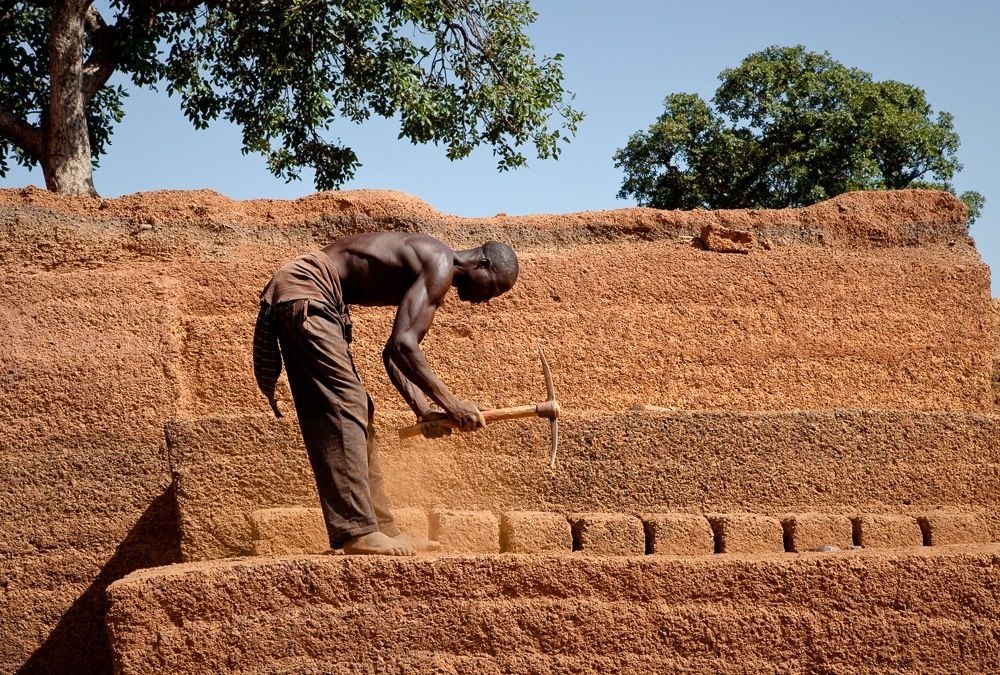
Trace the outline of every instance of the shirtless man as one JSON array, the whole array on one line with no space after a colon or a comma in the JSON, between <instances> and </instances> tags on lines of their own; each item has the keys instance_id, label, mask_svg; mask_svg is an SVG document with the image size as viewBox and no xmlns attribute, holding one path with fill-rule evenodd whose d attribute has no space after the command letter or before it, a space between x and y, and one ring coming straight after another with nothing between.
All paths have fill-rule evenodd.
<instances>
[{"instance_id":1,"label":"shirtless man","mask_svg":"<svg viewBox=\"0 0 1000 675\"><path fill-rule=\"evenodd\" d=\"M518 258L508 246L492 241L471 249L456 251L432 237L414 233L383 232L347 236L316 252L303 255L280 268L262 292L254 339L254 368L257 382L277 416L281 416L273 391L284 360L301 432L314 473L332 548L355 554L409 555L438 549L438 543L402 534L395 525L383 488L373 424L374 405L359 379L349 349L351 326L348 305L398 307L391 333L383 351L383 362L393 384L421 422L431 422L423 432L430 438L452 433L440 420L449 419L462 431L474 431L485 424L477 403L456 398L430 368L419 346L451 286L463 302L483 303L511 289L518 275Z\"/></svg>"}]
</instances>

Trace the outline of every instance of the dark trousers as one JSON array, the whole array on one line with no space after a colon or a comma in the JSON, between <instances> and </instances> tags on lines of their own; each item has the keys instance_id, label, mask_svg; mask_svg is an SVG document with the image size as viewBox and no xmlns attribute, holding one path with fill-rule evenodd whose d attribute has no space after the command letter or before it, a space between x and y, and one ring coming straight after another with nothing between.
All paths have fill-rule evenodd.
<instances>
[{"instance_id":1,"label":"dark trousers","mask_svg":"<svg viewBox=\"0 0 1000 675\"><path fill-rule=\"evenodd\" d=\"M343 324L338 312L326 303L315 300L293 300L275 305L279 342L305 447L314 473L331 546L339 549L349 538L377 531L393 536L398 534L384 490L374 429L374 405L359 379L344 333Z\"/></svg>"}]
</instances>

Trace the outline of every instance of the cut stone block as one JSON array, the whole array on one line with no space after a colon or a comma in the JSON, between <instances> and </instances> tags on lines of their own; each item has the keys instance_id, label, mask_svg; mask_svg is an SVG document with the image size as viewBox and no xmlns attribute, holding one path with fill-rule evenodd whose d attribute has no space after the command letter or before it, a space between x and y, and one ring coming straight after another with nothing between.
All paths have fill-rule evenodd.
<instances>
[{"instance_id":1,"label":"cut stone block","mask_svg":"<svg viewBox=\"0 0 1000 675\"><path fill-rule=\"evenodd\" d=\"M926 513L917 517L922 532L924 545L931 546L939 546L982 542L988 539L981 527L975 514L939 511Z\"/></svg>"},{"instance_id":2,"label":"cut stone block","mask_svg":"<svg viewBox=\"0 0 1000 675\"><path fill-rule=\"evenodd\" d=\"M920 526L915 517L903 515L860 514L852 519L854 539L858 545L868 548L887 548L918 547L923 545L923 537Z\"/></svg>"},{"instance_id":3,"label":"cut stone block","mask_svg":"<svg viewBox=\"0 0 1000 675\"><path fill-rule=\"evenodd\" d=\"M633 555L643 555L646 549L644 528L641 520L634 516L623 514L597 513L577 513L568 517L572 527L574 548L587 554L612 556Z\"/></svg>"},{"instance_id":4,"label":"cut stone block","mask_svg":"<svg viewBox=\"0 0 1000 675\"><path fill-rule=\"evenodd\" d=\"M799 514L790 514L782 519L782 523L785 551L802 553L832 546L844 550L850 549L853 544L852 524L849 516L817 513L801 513Z\"/></svg>"},{"instance_id":5,"label":"cut stone block","mask_svg":"<svg viewBox=\"0 0 1000 675\"><path fill-rule=\"evenodd\" d=\"M495 515L490 511L464 511L435 509L430 512L430 538L441 543L441 552L466 553L499 553L499 524Z\"/></svg>"},{"instance_id":6,"label":"cut stone block","mask_svg":"<svg viewBox=\"0 0 1000 675\"><path fill-rule=\"evenodd\" d=\"M573 537L570 524L566 517L561 514L545 512L525 512L506 512L502 514L500 535L501 547L504 552L517 553L542 553L571 552L573 548Z\"/></svg>"},{"instance_id":7,"label":"cut stone block","mask_svg":"<svg viewBox=\"0 0 1000 675\"><path fill-rule=\"evenodd\" d=\"M266 508L252 512L249 517L251 528L252 550L256 556L324 553L330 549L329 540L320 508Z\"/></svg>"},{"instance_id":8,"label":"cut stone block","mask_svg":"<svg viewBox=\"0 0 1000 675\"><path fill-rule=\"evenodd\" d=\"M716 553L769 553L784 552L782 524L778 519L762 515L745 513L733 513L731 514L714 514L707 516L715 536Z\"/></svg>"},{"instance_id":9,"label":"cut stone block","mask_svg":"<svg viewBox=\"0 0 1000 675\"><path fill-rule=\"evenodd\" d=\"M699 555L710 555L714 553L714 539L711 527L704 515L675 513L673 514L643 514L641 518L645 529L647 552L653 554L688 556Z\"/></svg>"},{"instance_id":10,"label":"cut stone block","mask_svg":"<svg viewBox=\"0 0 1000 675\"><path fill-rule=\"evenodd\" d=\"M427 512L424 509L416 507L408 507L404 508L395 508L391 510L393 514L396 526L404 533L419 538L427 538L429 533Z\"/></svg>"}]
</instances>

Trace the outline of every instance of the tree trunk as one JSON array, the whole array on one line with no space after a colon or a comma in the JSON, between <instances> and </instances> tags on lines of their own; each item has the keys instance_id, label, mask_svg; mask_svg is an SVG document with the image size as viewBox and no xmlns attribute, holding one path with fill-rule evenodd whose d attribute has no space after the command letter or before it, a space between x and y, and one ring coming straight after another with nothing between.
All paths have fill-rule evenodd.
<instances>
[{"instance_id":1,"label":"tree trunk","mask_svg":"<svg viewBox=\"0 0 1000 675\"><path fill-rule=\"evenodd\" d=\"M43 121L44 146L41 161L47 188L57 193L96 196L92 175L91 152L86 114L86 101L82 89L84 30L84 19L88 4L85 0L66 0L52 3L52 26L49 48L51 85L49 107Z\"/></svg>"}]
</instances>

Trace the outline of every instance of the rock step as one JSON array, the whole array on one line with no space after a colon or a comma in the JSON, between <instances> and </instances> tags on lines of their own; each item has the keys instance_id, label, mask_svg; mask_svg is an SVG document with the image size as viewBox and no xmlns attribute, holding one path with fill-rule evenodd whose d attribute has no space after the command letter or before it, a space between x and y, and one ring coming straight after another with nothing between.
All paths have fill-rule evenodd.
<instances>
[{"instance_id":1,"label":"rock step","mask_svg":"<svg viewBox=\"0 0 1000 675\"><path fill-rule=\"evenodd\" d=\"M747 256L712 253L679 241L603 241L521 251L521 272L515 289L480 309L456 302L443 305L423 345L438 375L462 396L498 407L523 404L543 389L536 355L538 342L545 343L562 403L573 408L626 409L636 402L704 409L810 409L835 407L984 411L993 410L993 351L989 327L989 271L973 250L953 247L946 252L915 247L845 250L823 245L807 250L784 246ZM185 411L192 415L268 410L252 376L250 349L258 292L280 263L313 245L281 243L225 260L192 261L181 270L179 372L185 393ZM353 313L357 368L381 409L401 404L385 373L380 355L392 323L392 309L358 307ZM487 376L468 364L482 364Z\"/></svg>"},{"instance_id":2,"label":"rock step","mask_svg":"<svg viewBox=\"0 0 1000 675\"><path fill-rule=\"evenodd\" d=\"M539 420L514 421L435 441L416 439L400 445L393 432L413 417L395 413L378 415L385 487L393 506L503 512L515 511L641 513L746 511L771 515L811 511L852 516L862 513L915 515L932 509L979 514L989 535L978 535L984 542L1000 537L1000 417L980 414L845 410L756 413L676 411L668 412L566 412L561 416L559 461L555 470L548 468L549 425ZM171 422L166 433L175 478L185 560L202 560L252 553L248 515L257 509L318 505L314 482L295 422L259 415L209 417Z\"/></svg>"},{"instance_id":3,"label":"rock step","mask_svg":"<svg viewBox=\"0 0 1000 675\"><path fill-rule=\"evenodd\" d=\"M995 672L1000 644L1000 545L891 552L854 551L841 555L591 558L576 556L432 556L404 559L327 556L264 558L184 564L135 572L109 587L109 625L116 668L121 674L270 670L269 663L295 661L302 670L320 669L320 663L354 662L376 670L426 654L458 658L473 672L526 671L532 662L583 667L592 658L621 659L625 671L638 672L642 665L675 659L719 658L723 672L745 672L745 663L767 664L766 670L815 669L838 663L876 670L941 670L960 662L967 672Z\"/></svg>"},{"instance_id":4,"label":"rock step","mask_svg":"<svg viewBox=\"0 0 1000 675\"><path fill-rule=\"evenodd\" d=\"M796 513L776 517L749 513L712 514L674 513L632 515L604 513L503 512L499 517L491 511L424 510L411 507L396 510L397 524L404 533L439 540L445 553L567 553L575 551L588 555L635 556L650 554L687 556L720 553L840 552L852 549L855 545L865 548L894 548L989 543L989 534L978 514L938 511L930 511L916 515ZM280 508L259 510L250 514L253 555L320 554L330 549L320 508Z\"/></svg>"}]
</instances>

